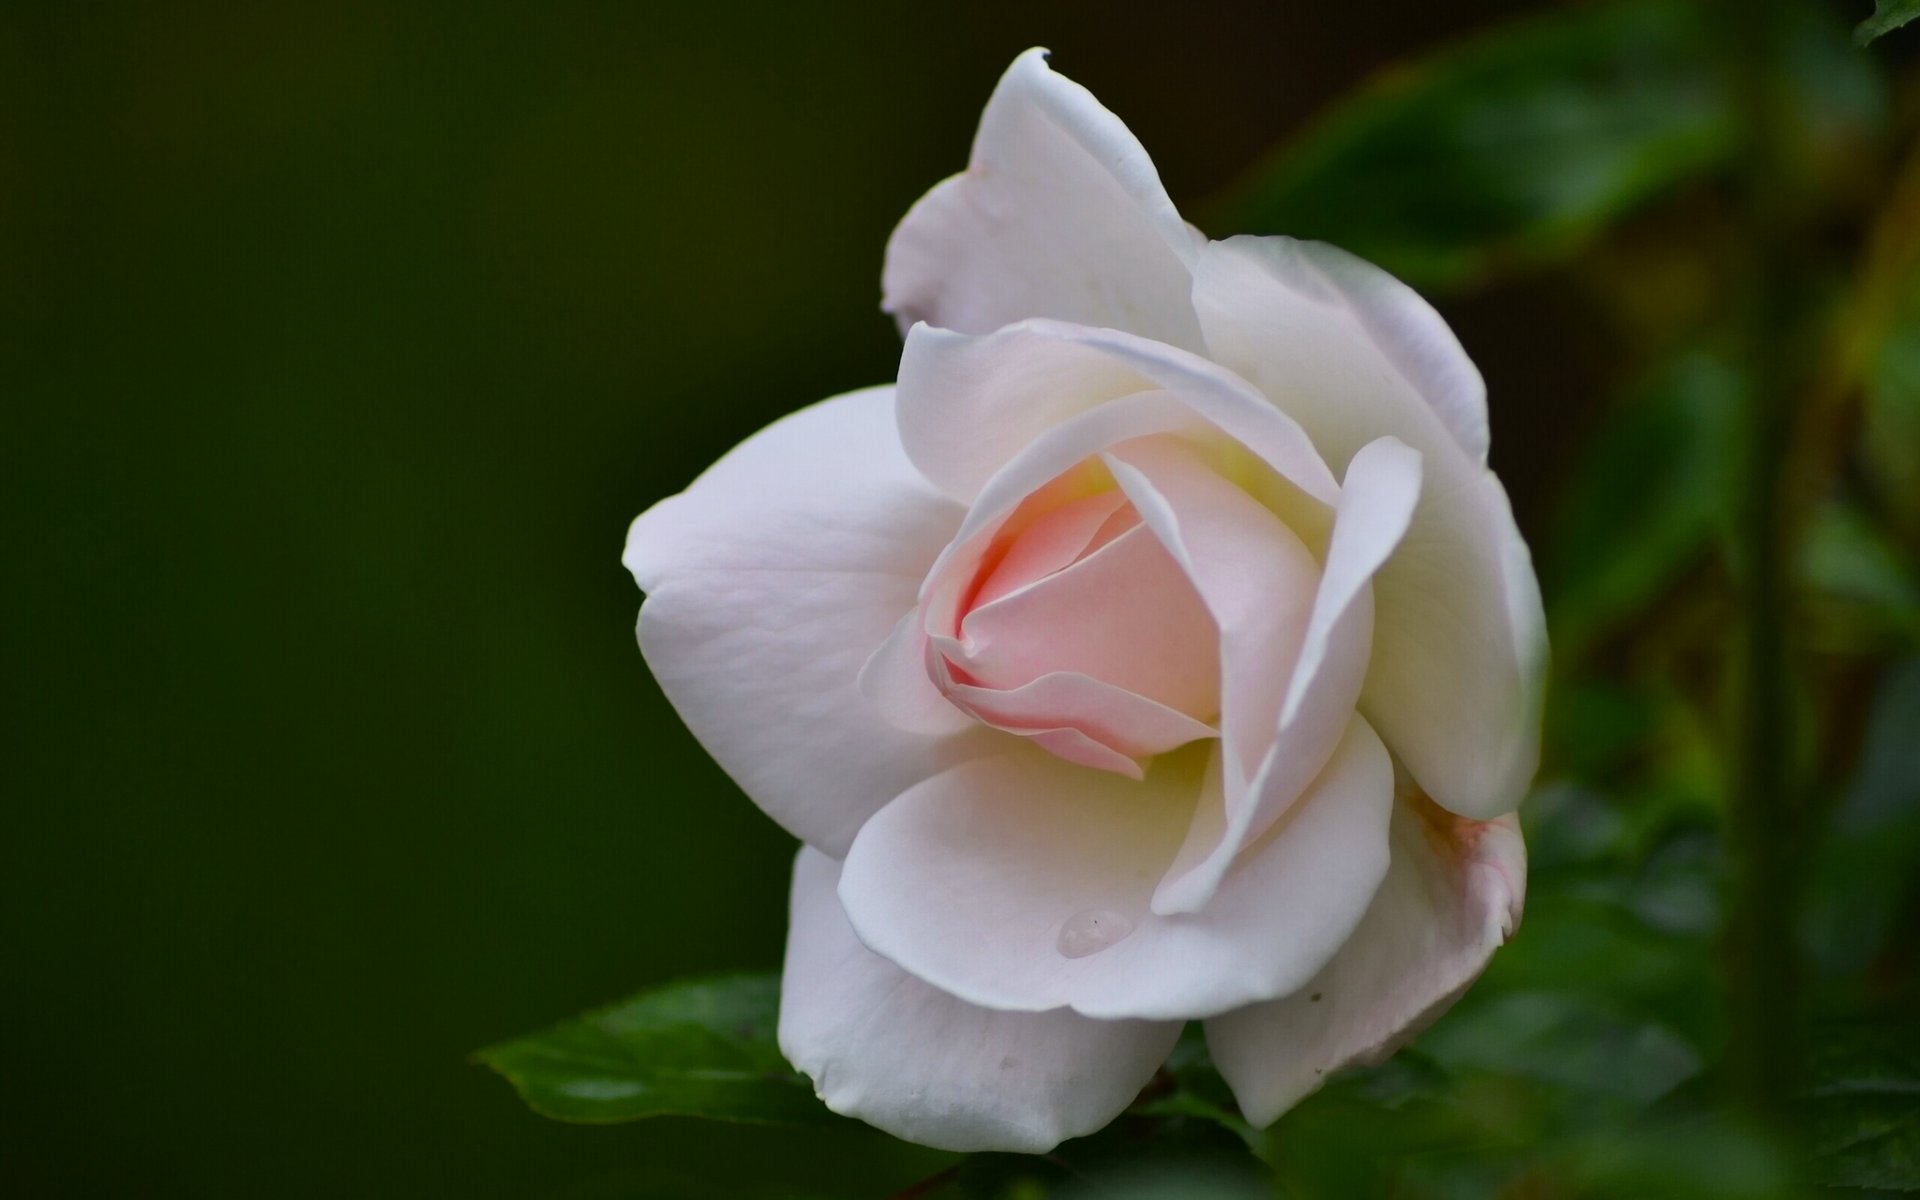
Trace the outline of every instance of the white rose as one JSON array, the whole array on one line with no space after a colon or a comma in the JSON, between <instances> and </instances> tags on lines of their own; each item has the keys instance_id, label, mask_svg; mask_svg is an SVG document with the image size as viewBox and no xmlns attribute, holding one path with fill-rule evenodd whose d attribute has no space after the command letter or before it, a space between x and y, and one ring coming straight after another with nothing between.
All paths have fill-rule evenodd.
<instances>
[{"instance_id":1,"label":"white rose","mask_svg":"<svg viewBox=\"0 0 1920 1200\"><path fill-rule=\"evenodd\" d=\"M1249 1120L1267 1124L1342 1065L1386 1054L1460 994L1519 921L1526 869L1514 811L1535 769L1545 641L1537 585L1502 488L1485 466L1488 435L1482 380L1440 317L1409 288L1338 249L1281 238L1205 239L1175 212L1145 152L1119 120L1031 51L1015 61L986 106L968 170L932 189L892 235L884 273L885 305L908 330L897 384L830 399L765 428L633 524L624 560L646 593L638 639L657 680L703 744L757 804L804 842L794 874L779 1040L828 1105L911 1140L947 1148L1039 1151L1098 1128L1128 1105L1193 1018Z\"/></svg>"}]
</instances>

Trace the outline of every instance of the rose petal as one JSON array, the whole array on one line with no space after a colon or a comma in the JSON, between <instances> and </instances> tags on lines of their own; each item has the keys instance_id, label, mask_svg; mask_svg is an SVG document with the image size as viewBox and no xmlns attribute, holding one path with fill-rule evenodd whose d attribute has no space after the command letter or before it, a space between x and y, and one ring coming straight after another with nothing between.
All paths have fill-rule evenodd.
<instances>
[{"instance_id":1,"label":"rose petal","mask_svg":"<svg viewBox=\"0 0 1920 1200\"><path fill-rule=\"evenodd\" d=\"M1458 343L1410 300L1324 251L1282 239L1237 238L1207 246L1196 268L1196 305L1214 356L1259 387L1302 426L1337 471L1367 442L1394 435L1421 454L1425 481L1420 504L1400 548L1375 578L1375 643L1361 707L1431 796L1463 815L1485 818L1516 807L1536 768L1546 646L1538 586L1503 490L1482 464L1484 419L1474 417L1477 386L1457 359Z\"/></svg>"},{"instance_id":2,"label":"rose petal","mask_svg":"<svg viewBox=\"0 0 1920 1200\"><path fill-rule=\"evenodd\" d=\"M1058 727L1022 732L1027 739L1069 763L1110 772L1135 780L1144 779L1144 769L1141 764L1110 745L1076 728Z\"/></svg>"},{"instance_id":3,"label":"rose petal","mask_svg":"<svg viewBox=\"0 0 1920 1200\"><path fill-rule=\"evenodd\" d=\"M985 108L966 171L936 186L910 210L889 241L883 273L883 307L899 319L903 331L916 321L981 334L1026 317L1048 317L1126 330L1197 350L1202 344L1192 310L1187 262L1203 240L1175 211L1146 152L1123 124L1084 88L1050 71L1042 49L1021 55L1006 72Z\"/></svg>"},{"instance_id":4,"label":"rose petal","mask_svg":"<svg viewBox=\"0 0 1920 1200\"><path fill-rule=\"evenodd\" d=\"M1191 580L1218 627L1219 675L1222 681L1220 724L1226 753L1228 802L1231 806L1272 742L1286 685L1307 628L1320 568L1298 536L1243 489L1227 481L1189 449L1170 439L1153 437L1124 444L1102 456L1146 524Z\"/></svg>"},{"instance_id":5,"label":"rose petal","mask_svg":"<svg viewBox=\"0 0 1920 1200\"><path fill-rule=\"evenodd\" d=\"M1516 809L1530 785L1538 765L1547 645L1538 583L1503 489L1491 475L1484 475L1456 492L1423 501L1399 549L1376 577L1373 655L1360 706L1383 732L1416 780L1442 805L1461 815L1484 820ZM1429 472L1428 498L1449 483L1440 472Z\"/></svg>"},{"instance_id":6,"label":"rose petal","mask_svg":"<svg viewBox=\"0 0 1920 1200\"><path fill-rule=\"evenodd\" d=\"M1327 557L1308 630L1282 712L1282 726L1291 724L1307 705L1323 707L1315 690L1337 626L1370 589L1372 578L1383 567L1404 537L1421 496L1421 455L1395 438L1385 437L1362 448L1348 464Z\"/></svg>"},{"instance_id":7,"label":"rose petal","mask_svg":"<svg viewBox=\"0 0 1920 1200\"><path fill-rule=\"evenodd\" d=\"M1219 434L1174 397L1163 392L1145 392L1121 397L1048 430L988 481L969 511L957 534L941 553L926 578L919 596L925 630L938 636L957 632L972 587L996 547L1003 545L1026 512L1044 499L1058 500L1091 487L1112 490L1111 476L1096 458L1099 451L1118 442L1145 435L1176 431L1193 438Z\"/></svg>"},{"instance_id":8,"label":"rose petal","mask_svg":"<svg viewBox=\"0 0 1920 1200\"><path fill-rule=\"evenodd\" d=\"M1178 711L1120 687L1073 671L1044 675L1020 687L1003 691L949 682L947 689L954 703L997 728L1026 734L1072 727L1129 759L1149 757L1216 734L1213 728ZM1137 778L1138 769L1119 768ZM1116 766L1103 755L1100 765Z\"/></svg>"},{"instance_id":9,"label":"rose petal","mask_svg":"<svg viewBox=\"0 0 1920 1200\"><path fill-rule=\"evenodd\" d=\"M774 423L725 456L682 493L659 503L638 518L630 529L624 561L648 595L639 618L640 647L657 680L701 744L756 803L801 840L843 854L864 819L899 792L984 748L991 736L977 730L953 739L904 733L882 721L857 690L861 666L914 604L919 581L962 517L957 507L932 491L905 460L893 435L891 389L876 389L828 400Z\"/></svg>"},{"instance_id":10,"label":"rose petal","mask_svg":"<svg viewBox=\"0 0 1920 1200\"><path fill-rule=\"evenodd\" d=\"M1245 381L1206 358L1120 331L1030 319L977 337L924 326L910 330L900 364L898 399L900 435L909 457L929 480L956 499L972 504L993 477L1060 424L1122 397L1149 391L1164 391L1253 454L1302 495L1325 505L1338 498L1335 478L1304 431Z\"/></svg>"},{"instance_id":11,"label":"rose petal","mask_svg":"<svg viewBox=\"0 0 1920 1200\"><path fill-rule=\"evenodd\" d=\"M917 606L904 614L890 635L859 670L858 688L878 718L900 730L929 735L951 735L973 726L975 719L958 707L938 689L929 673L927 654L928 638Z\"/></svg>"},{"instance_id":12,"label":"rose petal","mask_svg":"<svg viewBox=\"0 0 1920 1200\"><path fill-rule=\"evenodd\" d=\"M1443 319L1417 292L1378 267L1330 244L1288 238L1239 236L1209 246L1204 253L1202 295L1195 300L1210 319L1220 316L1220 287L1232 287L1231 276L1250 267L1291 293L1295 303L1333 314L1374 347L1405 386L1393 388L1392 400L1411 398L1424 404L1470 460L1485 463L1489 441L1485 385L1480 373ZM1329 354L1340 353L1337 344L1326 347Z\"/></svg>"},{"instance_id":13,"label":"rose petal","mask_svg":"<svg viewBox=\"0 0 1920 1200\"><path fill-rule=\"evenodd\" d=\"M827 1107L911 1141L947 1150L1043 1153L1064 1140L1098 1130L1130 1104L1169 1054L1182 1022L1100 1021L1063 1010L1035 1014L995 1011L966 1004L911 977L858 942L835 893L840 865L821 853L804 847L796 860L779 1024L780 1049L797 1068L812 1078Z\"/></svg>"},{"instance_id":14,"label":"rose petal","mask_svg":"<svg viewBox=\"0 0 1920 1200\"><path fill-rule=\"evenodd\" d=\"M1181 569L1149 529L1139 526L1066 569L970 611L962 622L959 665L984 686L1009 689L1054 672L1082 673L1204 721L1212 717L1220 701L1217 634L1207 609Z\"/></svg>"},{"instance_id":15,"label":"rose petal","mask_svg":"<svg viewBox=\"0 0 1920 1200\"><path fill-rule=\"evenodd\" d=\"M1157 890L1153 904L1159 913L1194 912L1204 907L1240 852L1269 828L1322 769L1354 708L1367 671L1373 620L1371 579L1402 538L1420 494L1420 455L1394 439L1384 438L1362 449L1348 466L1327 555L1307 627L1279 715L1279 728L1243 801L1194 824L1175 864Z\"/></svg>"},{"instance_id":16,"label":"rose petal","mask_svg":"<svg viewBox=\"0 0 1920 1200\"><path fill-rule=\"evenodd\" d=\"M1216 1017L1205 1026L1210 1052L1250 1122L1265 1126L1347 1064L1379 1062L1444 1012L1481 972L1493 952L1517 929L1524 900L1526 861L1517 823L1510 815L1485 823L1461 819L1418 798L1396 804L1393 820L1393 864L1354 936L1310 983L1292 995Z\"/></svg>"},{"instance_id":17,"label":"rose petal","mask_svg":"<svg viewBox=\"0 0 1920 1200\"><path fill-rule=\"evenodd\" d=\"M1315 974L1353 931L1387 867L1387 830L1393 788L1391 760L1364 721L1358 719L1313 790L1227 880L1204 913L1159 917L1149 909L1155 881L1171 859L1200 792L1219 789L1217 750L1203 776L1197 749L1159 758L1143 783L1086 771L1033 749L966 763L908 791L868 822L846 860L839 893L860 940L913 975L974 1004L1037 1012L1065 1005L1090 1017L1168 1019L1211 1015L1290 992Z\"/></svg>"},{"instance_id":18,"label":"rose petal","mask_svg":"<svg viewBox=\"0 0 1920 1200\"><path fill-rule=\"evenodd\" d=\"M1009 547L1005 556L982 583L972 602L976 610L1039 582L1072 565L1091 550L1093 543L1125 505L1125 497L1111 489L1071 501L1035 520Z\"/></svg>"}]
</instances>

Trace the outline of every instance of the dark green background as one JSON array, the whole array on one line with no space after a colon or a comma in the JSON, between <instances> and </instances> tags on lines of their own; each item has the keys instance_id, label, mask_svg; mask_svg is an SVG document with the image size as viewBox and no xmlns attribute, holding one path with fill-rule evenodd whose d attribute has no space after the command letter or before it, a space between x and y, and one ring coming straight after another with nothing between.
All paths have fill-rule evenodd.
<instances>
[{"instance_id":1,"label":"dark green background","mask_svg":"<svg viewBox=\"0 0 1920 1200\"><path fill-rule=\"evenodd\" d=\"M891 378L899 343L877 308L880 256L891 225L922 190L962 165L979 107L1012 55L1035 43L1124 117L1156 156L1176 200L1197 214L1311 112L1387 61L1532 5L1514 3L1224 4L780 5L713 0L700 4L14 6L0 17L0 419L5 450L4 784L0 1187L15 1195L666 1195L772 1177L831 1191L853 1178L902 1184L925 1172L918 1152L859 1134L772 1133L670 1120L601 1130L543 1122L465 1055L477 1047L673 976L777 962L790 847L699 751L647 677L630 634L639 596L617 562L626 521L769 419L822 396ZM1493 394L1496 462L1534 536L1609 374L1609 340L1574 293L1538 280L1447 306Z\"/></svg>"}]
</instances>

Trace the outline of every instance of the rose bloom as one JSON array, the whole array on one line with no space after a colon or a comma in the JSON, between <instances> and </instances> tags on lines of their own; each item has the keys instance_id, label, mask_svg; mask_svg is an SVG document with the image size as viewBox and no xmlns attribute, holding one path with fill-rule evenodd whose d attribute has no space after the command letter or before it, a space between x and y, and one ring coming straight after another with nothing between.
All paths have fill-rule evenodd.
<instances>
[{"instance_id":1,"label":"rose bloom","mask_svg":"<svg viewBox=\"0 0 1920 1200\"><path fill-rule=\"evenodd\" d=\"M887 245L883 303L907 332L897 384L829 399L770 425L632 524L624 560L646 594L637 635L653 674L701 743L766 812L804 843L795 866L778 1038L830 1108L939 1148L1040 1151L1100 1127L1131 1103L1193 1019L1249 1121L1267 1124L1343 1065L1383 1057L1454 1001L1518 924L1526 871L1515 810L1536 767L1545 642L1538 586L1503 490L1485 464L1489 438L1482 379L1440 317L1408 287L1339 249L1282 238L1207 239L1178 216L1144 150L1116 117L1032 50L1014 62L985 108L968 167L915 204Z\"/></svg>"}]
</instances>

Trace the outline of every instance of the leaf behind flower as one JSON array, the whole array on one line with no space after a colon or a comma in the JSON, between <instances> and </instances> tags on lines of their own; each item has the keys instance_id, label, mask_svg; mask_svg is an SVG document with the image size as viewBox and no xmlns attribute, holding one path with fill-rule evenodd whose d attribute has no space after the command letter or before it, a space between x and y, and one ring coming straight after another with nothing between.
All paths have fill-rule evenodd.
<instances>
[{"instance_id":1,"label":"leaf behind flower","mask_svg":"<svg viewBox=\"0 0 1920 1200\"><path fill-rule=\"evenodd\" d=\"M1920 0L1876 0L1875 12L1855 28L1855 41L1864 46L1920 17Z\"/></svg>"},{"instance_id":2,"label":"leaf behind flower","mask_svg":"<svg viewBox=\"0 0 1920 1200\"><path fill-rule=\"evenodd\" d=\"M730 976L664 985L548 1029L477 1051L474 1059L503 1075L537 1113L560 1120L603 1124L668 1114L762 1124L805 1125L842 1122L817 1100L808 1081L785 1062L776 1045L779 979L771 974Z\"/></svg>"},{"instance_id":3,"label":"leaf behind flower","mask_svg":"<svg viewBox=\"0 0 1920 1200\"><path fill-rule=\"evenodd\" d=\"M1292 140L1216 212L1222 230L1279 234L1332 241L1425 288L1461 287L1512 267L1566 258L1647 199L1729 163L1738 145L1736 108L1726 88L1720 44L1708 7L1683 0L1622 0L1568 9L1490 31L1379 75ZM1788 63L1798 136L1792 149L1809 179L1835 176L1829 160L1857 143L1880 121L1885 98L1871 64L1850 50L1841 31L1806 15Z\"/></svg>"}]
</instances>

